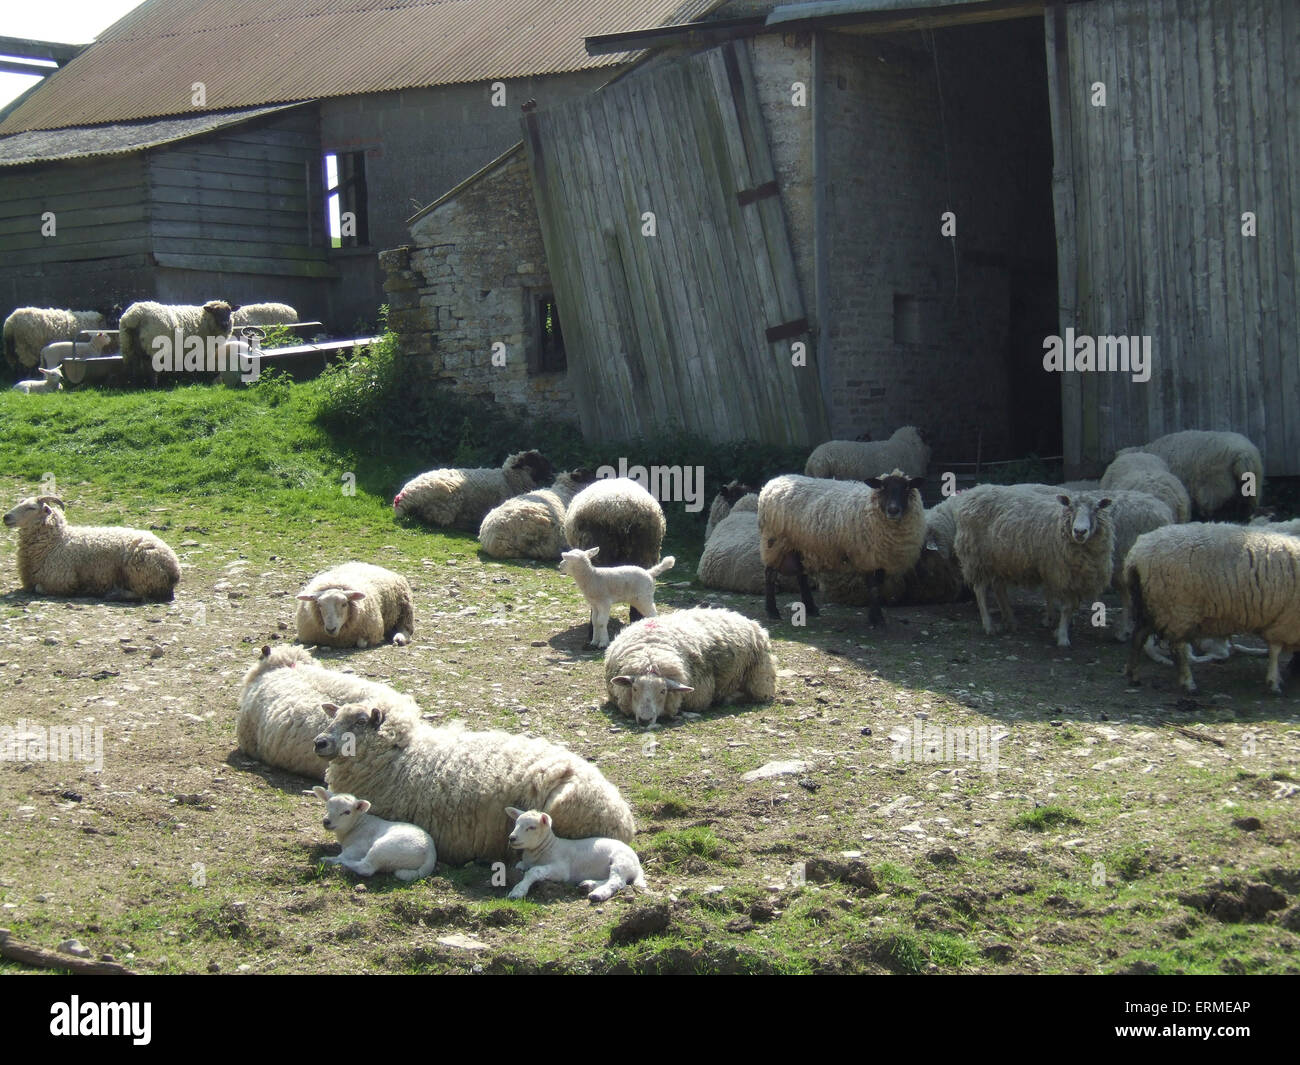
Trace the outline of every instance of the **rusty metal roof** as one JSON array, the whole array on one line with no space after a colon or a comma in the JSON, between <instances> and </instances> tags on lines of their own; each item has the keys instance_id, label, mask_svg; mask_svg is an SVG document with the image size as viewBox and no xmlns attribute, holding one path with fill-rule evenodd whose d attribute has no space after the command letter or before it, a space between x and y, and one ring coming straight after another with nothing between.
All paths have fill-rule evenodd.
<instances>
[{"instance_id":1,"label":"rusty metal roof","mask_svg":"<svg viewBox=\"0 0 1300 1065\"><path fill-rule=\"evenodd\" d=\"M0 134L75 126L427 86L511 79L613 66L628 61L635 53L589 57L582 42L585 35L697 18L720 6L721 0L147 0L108 29L90 48L52 75L0 122ZM203 82L207 98L197 107L192 101L193 83Z\"/></svg>"}]
</instances>

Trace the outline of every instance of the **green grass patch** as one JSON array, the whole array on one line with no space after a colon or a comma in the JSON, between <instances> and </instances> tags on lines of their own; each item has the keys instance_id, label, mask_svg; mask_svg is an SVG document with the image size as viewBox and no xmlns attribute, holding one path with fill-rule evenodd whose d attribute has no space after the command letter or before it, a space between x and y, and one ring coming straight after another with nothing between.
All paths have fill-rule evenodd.
<instances>
[{"instance_id":1,"label":"green grass patch","mask_svg":"<svg viewBox=\"0 0 1300 1065\"><path fill-rule=\"evenodd\" d=\"M1023 813L1014 818L1011 827L1029 831L1047 831L1058 827L1080 825L1084 823L1082 819L1069 810L1056 804L1048 804Z\"/></svg>"}]
</instances>

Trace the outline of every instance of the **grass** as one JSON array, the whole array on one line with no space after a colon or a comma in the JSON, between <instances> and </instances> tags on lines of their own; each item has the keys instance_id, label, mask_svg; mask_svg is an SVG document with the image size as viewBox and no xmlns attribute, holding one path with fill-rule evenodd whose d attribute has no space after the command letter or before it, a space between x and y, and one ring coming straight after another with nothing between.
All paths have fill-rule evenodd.
<instances>
[{"instance_id":1,"label":"grass","mask_svg":"<svg viewBox=\"0 0 1300 1065\"><path fill-rule=\"evenodd\" d=\"M1012 822L1012 827L1035 832L1042 832L1064 826L1083 825L1083 820L1067 809L1056 804L1048 804L1018 815Z\"/></svg>"}]
</instances>

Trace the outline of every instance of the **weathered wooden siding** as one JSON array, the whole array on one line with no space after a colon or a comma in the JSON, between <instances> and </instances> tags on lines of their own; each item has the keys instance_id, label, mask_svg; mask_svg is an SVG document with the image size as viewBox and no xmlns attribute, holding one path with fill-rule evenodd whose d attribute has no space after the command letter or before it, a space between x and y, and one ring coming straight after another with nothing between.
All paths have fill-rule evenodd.
<instances>
[{"instance_id":1,"label":"weathered wooden siding","mask_svg":"<svg viewBox=\"0 0 1300 1065\"><path fill-rule=\"evenodd\" d=\"M1268 474L1300 475L1300 246L1300 6L1292 0L1100 0L1047 10L1046 25L1055 155L1054 178L1060 263L1061 332L1072 326L1078 334L1152 337L1152 378L1144 384L1118 373L1065 374L1062 387L1066 462L1069 475L1104 467L1117 449L1185 428L1234 429L1260 445ZM1257 217L1258 237L1242 236L1242 215L1249 210ZM1106 85L1106 107L1090 104L1091 86Z\"/></svg>"},{"instance_id":2,"label":"weathered wooden siding","mask_svg":"<svg viewBox=\"0 0 1300 1065\"><path fill-rule=\"evenodd\" d=\"M540 221L566 342L569 370L584 433L618 437L646 434L675 425L708 438L806 444L826 438L825 416L805 314L746 45L734 43L623 78L589 97L530 114L524 121ZM791 366L793 342L807 345L808 365ZM654 212L658 236L642 236L642 213ZM783 326L787 335L769 340L769 330Z\"/></svg>"}]
</instances>

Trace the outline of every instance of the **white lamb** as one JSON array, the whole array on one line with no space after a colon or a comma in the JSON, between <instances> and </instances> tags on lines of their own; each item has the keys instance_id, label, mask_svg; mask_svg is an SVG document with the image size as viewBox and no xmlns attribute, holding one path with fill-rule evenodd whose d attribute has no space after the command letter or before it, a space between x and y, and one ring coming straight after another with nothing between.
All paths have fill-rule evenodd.
<instances>
[{"instance_id":1,"label":"white lamb","mask_svg":"<svg viewBox=\"0 0 1300 1065\"><path fill-rule=\"evenodd\" d=\"M46 345L41 351L39 365L49 369L58 368L66 358L88 358L102 355L113 347L115 340L113 334L102 331L94 331L86 341L57 341Z\"/></svg>"},{"instance_id":2,"label":"white lamb","mask_svg":"<svg viewBox=\"0 0 1300 1065\"><path fill-rule=\"evenodd\" d=\"M571 501L565 516L565 539L570 547L582 549L600 546L605 565L631 565L650 567L659 560L666 524L661 505L650 492L635 480L625 477L601 478L584 488Z\"/></svg>"},{"instance_id":3,"label":"white lamb","mask_svg":"<svg viewBox=\"0 0 1300 1065\"><path fill-rule=\"evenodd\" d=\"M343 848L339 855L322 857L323 863L340 865L361 876L392 872L398 879L408 882L426 877L434 871L437 859L436 847L431 836L418 826L385 820L369 813L372 803L349 794L330 793L325 787L315 786L311 791L326 804L325 828L334 832Z\"/></svg>"},{"instance_id":4,"label":"white lamb","mask_svg":"<svg viewBox=\"0 0 1300 1065\"><path fill-rule=\"evenodd\" d=\"M1220 515L1240 517L1248 516L1261 505L1264 474L1262 458L1258 448L1240 432L1188 430L1169 434L1152 441L1138 450L1159 456L1186 488L1193 506L1193 515L1199 520L1208 520ZM1253 495L1245 494L1253 489Z\"/></svg>"},{"instance_id":5,"label":"white lamb","mask_svg":"<svg viewBox=\"0 0 1300 1065\"><path fill-rule=\"evenodd\" d=\"M37 393L56 392L62 390L63 376L60 368L48 369L38 366L38 370L43 376L39 379L25 380L17 382L13 385L13 390L28 394Z\"/></svg>"},{"instance_id":6,"label":"white lamb","mask_svg":"<svg viewBox=\"0 0 1300 1065\"><path fill-rule=\"evenodd\" d=\"M509 499L492 509L484 518L479 528L478 537L484 553L497 558L532 558L553 560L558 558L565 546L563 527L568 505L576 494L595 479L592 471L581 468L558 475L550 487L538 489Z\"/></svg>"},{"instance_id":7,"label":"white lamb","mask_svg":"<svg viewBox=\"0 0 1300 1065\"><path fill-rule=\"evenodd\" d=\"M598 546L585 551L574 549L563 553L559 569L574 579L590 608L590 629L588 642L598 648L606 648L610 641L608 626L613 605L628 602L632 621L656 615L654 600L656 578L673 567L676 558L667 556L649 570L634 566L619 566L596 568L592 563L601 550Z\"/></svg>"},{"instance_id":8,"label":"white lamb","mask_svg":"<svg viewBox=\"0 0 1300 1065\"><path fill-rule=\"evenodd\" d=\"M510 455L500 468L442 468L422 473L405 484L393 499L395 516L405 515L431 526L477 531L490 511L509 499L547 485L553 480L554 472L550 462L537 451L531 450Z\"/></svg>"},{"instance_id":9,"label":"white lamb","mask_svg":"<svg viewBox=\"0 0 1300 1065\"><path fill-rule=\"evenodd\" d=\"M898 429L885 441L865 441L831 440L816 447L807 460L804 473L808 477L863 481L879 476L884 471L897 469L911 477L923 479L927 473L930 451L918 429L912 426L905 426Z\"/></svg>"},{"instance_id":10,"label":"white lamb","mask_svg":"<svg viewBox=\"0 0 1300 1065\"><path fill-rule=\"evenodd\" d=\"M365 563L351 562L330 569L312 579L297 596L299 603L296 619L298 639L304 644L362 648L379 645L390 638L397 647L407 644L414 627L413 602L411 588L405 577L383 568Z\"/></svg>"},{"instance_id":11,"label":"white lamb","mask_svg":"<svg viewBox=\"0 0 1300 1065\"><path fill-rule=\"evenodd\" d=\"M1100 488L1108 493L1123 490L1130 490L1144 492L1164 502L1170 508L1175 522L1182 523L1190 519L1191 501L1183 484L1170 470L1164 460L1157 455L1136 451L1126 450L1120 452L1104 473L1100 482Z\"/></svg>"},{"instance_id":12,"label":"white lamb","mask_svg":"<svg viewBox=\"0 0 1300 1065\"><path fill-rule=\"evenodd\" d=\"M525 871L524 877L509 893L509 898L524 898L535 882L546 880L558 881L576 885L585 891L593 904L606 901L629 884L643 890L648 887L637 855L626 843L608 838L562 839L554 834L551 816L543 811L531 810L526 812L507 806L506 813L514 825L509 837L510 846L523 852L516 868Z\"/></svg>"},{"instance_id":13,"label":"white lamb","mask_svg":"<svg viewBox=\"0 0 1300 1065\"><path fill-rule=\"evenodd\" d=\"M54 341L72 341L83 330L105 328L104 316L94 311L72 311L53 308L40 308L26 307L17 309L6 318L3 327L3 344L6 357L12 368L33 368L38 366L42 349Z\"/></svg>"}]
</instances>

